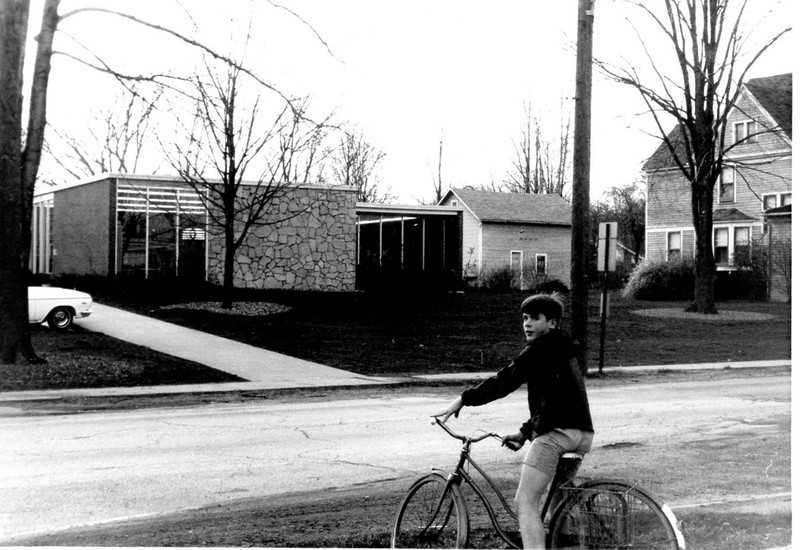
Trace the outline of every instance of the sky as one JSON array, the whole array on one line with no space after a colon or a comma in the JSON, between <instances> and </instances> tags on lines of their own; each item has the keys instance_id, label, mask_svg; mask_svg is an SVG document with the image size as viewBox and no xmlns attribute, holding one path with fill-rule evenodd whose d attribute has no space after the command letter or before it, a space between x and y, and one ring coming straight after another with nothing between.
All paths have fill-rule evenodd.
<instances>
[{"instance_id":1,"label":"sky","mask_svg":"<svg viewBox=\"0 0 800 550\"><path fill-rule=\"evenodd\" d=\"M446 188L501 183L510 171L525 119L524 104L529 101L547 139L558 139L560 118L573 101L578 0L540 0L285 0L278 5L262 0L116 0L93 3L82 0L62 0L61 13L92 4L120 10L193 35L205 43L245 59L261 77L288 95L309 95L312 108L321 116L334 111L337 120L361 130L371 144L386 154L376 173L381 189L397 197L397 204L431 202L441 140L443 144L442 177ZM637 180L641 164L657 146L653 121L635 91L607 80L596 72L593 79L591 196L595 201L608 189ZM185 72L196 53L172 39L108 15L83 13L64 20L55 48L87 57L96 55L124 70ZM117 93L112 81L64 56L54 57L48 108L50 122L61 129L83 131L94 110L112 105ZM628 63L647 71L634 28L644 37L666 75L672 66L657 32L643 23L625 0L595 1L594 56L607 61ZM757 0L751 19L753 45L795 19L791 0ZM775 45L749 73L751 77L793 72L792 35ZM254 37L244 54L239 38L251 21ZM32 21L40 12L39 1L32 4ZM183 8L192 13L192 23Z\"/></svg>"}]
</instances>

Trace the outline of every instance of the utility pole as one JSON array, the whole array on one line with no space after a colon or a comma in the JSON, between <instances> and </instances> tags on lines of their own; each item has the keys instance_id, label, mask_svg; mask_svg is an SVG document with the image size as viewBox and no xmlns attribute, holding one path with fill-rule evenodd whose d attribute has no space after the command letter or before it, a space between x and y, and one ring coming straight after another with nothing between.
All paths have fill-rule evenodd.
<instances>
[{"instance_id":1,"label":"utility pole","mask_svg":"<svg viewBox=\"0 0 800 550\"><path fill-rule=\"evenodd\" d=\"M594 12L594 0L579 0L578 13L575 106L575 128L573 154L572 229L571 274L571 335L578 345L578 360L581 370L584 374L588 371L587 350L588 316L588 263L586 259L589 255L589 211L591 124L592 58L592 47Z\"/></svg>"}]
</instances>

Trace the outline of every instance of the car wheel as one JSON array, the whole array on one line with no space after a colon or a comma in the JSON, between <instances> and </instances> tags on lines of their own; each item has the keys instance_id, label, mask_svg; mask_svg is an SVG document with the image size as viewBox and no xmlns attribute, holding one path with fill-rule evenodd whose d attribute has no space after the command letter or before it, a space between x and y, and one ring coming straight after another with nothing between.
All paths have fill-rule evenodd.
<instances>
[{"instance_id":1,"label":"car wheel","mask_svg":"<svg viewBox=\"0 0 800 550\"><path fill-rule=\"evenodd\" d=\"M61 306L56 308L51 311L47 319L47 323L51 329L60 330L65 330L71 326L73 321L73 314L70 308Z\"/></svg>"}]
</instances>

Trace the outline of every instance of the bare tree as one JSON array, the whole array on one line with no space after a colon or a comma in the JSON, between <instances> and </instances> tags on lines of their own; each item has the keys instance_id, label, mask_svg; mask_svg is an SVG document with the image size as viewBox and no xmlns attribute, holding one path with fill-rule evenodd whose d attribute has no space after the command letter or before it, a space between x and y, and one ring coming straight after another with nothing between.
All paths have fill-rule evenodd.
<instances>
[{"instance_id":1,"label":"bare tree","mask_svg":"<svg viewBox=\"0 0 800 550\"><path fill-rule=\"evenodd\" d=\"M639 181L622 186L614 187L603 194L603 199L597 203L592 209L593 224L591 229L594 235L598 230L599 222L618 222L618 240L633 249L636 262L641 257L645 234L645 205L644 182Z\"/></svg>"},{"instance_id":2,"label":"bare tree","mask_svg":"<svg viewBox=\"0 0 800 550\"><path fill-rule=\"evenodd\" d=\"M205 73L194 78L196 101L192 126L184 128L185 136L174 144L167 156L174 170L198 193L208 214L209 230L222 236L224 244L222 308L231 308L235 256L254 227L279 223L298 215L303 211L291 211L284 214L276 213L272 207L297 182L307 182L319 165L322 139L326 128L325 124L310 123L305 114L307 106L304 100L296 101L292 107L286 106L266 124L261 96L256 95L252 101L245 101L240 69L225 64L221 76L211 63L207 63ZM247 180L245 176L256 173L257 177Z\"/></svg>"},{"instance_id":3,"label":"bare tree","mask_svg":"<svg viewBox=\"0 0 800 550\"><path fill-rule=\"evenodd\" d=\"M23 190L23 165L20 153L25 156L22 143L22 121L24 49L29 9L27 2L3 0L0 4L0 209L3 213L0 225L0 331L3 343L0 353L0 363L25 362L33 358L27 330L25 272L27 261L24 249L20 245L23 241L23 230L25 222L25 199L19 200Z\"/></svg>"},{"instance_id":4,"label":"bare tree","mask_svg":"<svg viewBox=\"0 0 800 550\"><path fill-rule=\"evenodd\" d=\"M42 152L46 112L46 97L52 52L53 37L58 23L57 11L59 0L45 0L31 85L29 95L24 92L23 71L29 12L29 0L1 0L0 5L0 112L0 209L4 214L0 219L0 326L0 364L40 362L31 344L27 320L27 284L26 275L30 251L33 194ZM23 144L23 99L29 97L27 130Z\"/></svg>"},{"instance_id":5,"label":"bare tree","mask_svg":"<svg viewBox=\"0 0 800 550\"><path fill-rule=\"evenodd\" d=\"M239 70L266 90L270 90L294 112L294 103L257 73L190 36L162 25L111 9L94 7L77 8L59 15L60 0L44 0L40 30L36 35L37 47L30 86L26 91L23 80L24 50L27 38L30 0L0 0L0 100L0 210L3 214L0 218L0 362L23 364L38 360L31 346L27 320L26 273L30 251L34 187L38 177L47 122L46 110L54 36L64 20L86 13L93 13L123 20L162 34ZM96 55L89 59L65 52L58 52L65 57L123 80L142 82L160 82L173 81L181 76L170 74L126 74L113 68ZM28 108L23 110L23 97L28 99ZM302 20L287 8L282 8Z\"/></svg>"},{"instance_id":6,"label":"bare tree","mask_svg":"<svg viewBox=\"0 0 800 550\"><path fill-rule=\"evenodd\" d=\"M55 169L50 172L65 174L70 178L79 179L105 173L136 173L139 168L139 162L153 136L153 121L162 92L160 86L152 93L145 93L141 86L134 84L118 95L112 106L97 112L94 118L87 126L87 135L83 136L50 126L53 138L45 141L44 146L45 160ZM54 177L41 180L47 184L55 184Z\"/></svg>"},{"instance_id":7,"label":"bare tree","mask_svg":"<svg viewBox=\"0 0 800 550\"><path fill-rule=\"evenodd\" d=\"M345 130L340 142L331 157L331 169L334 181L342 185L352 186L357 189L357 200L362 202L385 203L395 198L388 192L380 191L375 171L385 157L385 152L371 145L362 131L351 130Z\"/></svg>"},{"instance_id":8,"label":"bare tree","mask_svg":"<svg viewBox=\"0 0 800 550\"><path fill-rule=\"evenodd\" d=\"M440 136L439 142L438 155L437 171L432 181L435 195L434 204L438 204L444 196L444 185L442 173L443 151L443 137Z\"/></svg>"},{"instance_id":9,"label":"bare tree","mask_svg":"<svg viewBox=\"0 0 800 550\"><path fill-rule=\"evenodd\" d=\"M657 61L648 48L659 35L650 33L645 39L640 35L641 46L650 62L649 79L634 67L616 67L606 63L599 63L602 70L613 79L636 89L644 100L667 147L676 168L680 170L691 190L691 203L695 240L695 284L694 299L688 310L704 313L716 313L714 294L714 277L716 268L712 244L714 187L721 173L725 156L737 143L727 144L725 140L728 116L735 107L735 101L750 68L769 47L790 29L784 29L776 34L753 53L748 55L745 46L747 35L743 27L748 0L742 0L738 4L722 0L662 0L662 12L656 13L653 1L635 3L656 26L674 54L674 69L679 78L672 79L663 64ZM660 116L664 112L677 123L672 131L663 125Z\"/></svg>"},{"instance_id":10,"label":"bare tree","mask_svg":"<svg viewBox=\"0 0 800 550\"><path fill-rule=\"evenodd\" d=\"M563 103L561 109L560 134L557 142L542 138L542 123L540 118L533 115L530 100L524 104L525 119L519 140L514 143L515 153L512 169L508 171L504 183L507 190L512 192L542 194L556 194L564 196L570 177L568 164L571 120L568 114L565 119Z\"/></svg>"}]
</instances>

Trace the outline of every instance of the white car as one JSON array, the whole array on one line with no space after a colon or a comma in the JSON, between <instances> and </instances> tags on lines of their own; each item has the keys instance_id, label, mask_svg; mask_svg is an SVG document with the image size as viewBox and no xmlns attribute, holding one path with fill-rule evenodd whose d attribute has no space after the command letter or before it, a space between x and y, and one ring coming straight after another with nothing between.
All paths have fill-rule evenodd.
<instances>
[{"instance_id":1,"label":"white car","mask_svg":"<svg viewBox=\"0 0 800 550\"><path fill-rule=\"evenodd\" d=\"M28 308L29 322L33 324L39 324L46 321L52 329L65 330L72 325L74 319L87 317L92 314L91 306L93 301L91 295L79 291L56 287L42 286L29 286L28 291Z\"/></svg>"}]
</instances>

